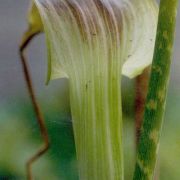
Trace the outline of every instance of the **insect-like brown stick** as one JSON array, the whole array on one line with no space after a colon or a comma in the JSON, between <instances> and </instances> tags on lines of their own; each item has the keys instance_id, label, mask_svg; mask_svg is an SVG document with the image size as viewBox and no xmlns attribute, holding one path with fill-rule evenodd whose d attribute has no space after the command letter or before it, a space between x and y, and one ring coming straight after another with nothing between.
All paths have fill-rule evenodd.
<instances>
[{"instance_id":1,"label":"insect-like brown stick","mask_svg":"<svg viewBox=\"0 0 180 180\"><path fill-rule=\"evenodd\" d=\"M39 32L35 32L37 33L32 34L21 43L19 50L21 60L23 71L24 76L29 94L34 110L40 130L43 140L43 144L41 148L28 160L26 165L27 171L27 178L28 180L32 180L33 179L32 172L32 167L33 163L41 157L49 148L50 143L49 142L48 133L45 124L44 118L42 114L36 98L31 78L26 60L25 53L25 51L29 43Z\"/></svg>"}]
</instances>

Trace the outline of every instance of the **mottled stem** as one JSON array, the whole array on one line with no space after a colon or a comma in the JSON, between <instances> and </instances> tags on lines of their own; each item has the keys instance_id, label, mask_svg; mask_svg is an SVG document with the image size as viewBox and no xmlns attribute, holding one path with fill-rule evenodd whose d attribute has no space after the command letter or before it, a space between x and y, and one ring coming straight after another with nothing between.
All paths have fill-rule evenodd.
<instances>
[{"instance_id":1,"label":"mottled stem","mask_svg":"<svg viewBox=\"0 0 180 180\"><path fill-rule=\"evenodd\" d=\"M173 46L177 10L178 0L161 0L160 3L159 19L157 33L155 48L150 80L147 98L146 100L145 111L142 129L141 130L141 134L140 141L138 147L137 157L135 171L133 180L151 180L153 177L157 156L159 141L165 108L166 97L169 79L170 72L171 58Z\"/></svg>"}]
</instances>

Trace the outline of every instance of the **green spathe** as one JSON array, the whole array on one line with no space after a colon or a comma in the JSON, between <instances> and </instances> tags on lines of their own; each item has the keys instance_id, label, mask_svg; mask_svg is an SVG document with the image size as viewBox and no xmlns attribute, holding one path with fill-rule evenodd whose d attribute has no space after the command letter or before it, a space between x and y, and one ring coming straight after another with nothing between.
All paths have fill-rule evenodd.
<instances>
[{"instance_id":1,"label":"green spathe","mask_svg":"<svg viewBox=\"0 0 180 180\"><path fill-rule=\"evenodd\" d=\"M35 0L36 4L40 13L43 24L43 28L41 26L41 31L44 29L46 35L49 54L49 78L54 79L64 77L69 78L70 88L71 109L74 131L77 155L79 166L79 176L81 180L91 180L108 179L116 180L123 179L122 124L121 95L121 73L129 77L133 77L139 74L151 63L153 52L156 28L157 20L157 3L153 0L53 0ZM36 15L32 18L40 17L36 8Z\"/></svg>"},{"instance_id":2,"label":"green spathe","mask_svg":"<svg viewBox=\"0 0 180 180\"><path fill-rule=\"evenodd\" d=\"M129 41L131 42L127 45L130 47L126 49L128 56L124 58L124 62L122 70L122 74L131 78L132 78L142 73L145 68L151 64L152 60L153 49L155 38L157 20L157 16L158 10L155 0L148 0L147 2L143 2L143 7L137 7L141 4L141 0L138 4L136 1L138 0L128 0L127 3L131 2L133 6L136 2L137 6L132 10L131 6L129 11L129 16L128 13L124 16L124 32L126 32L125 37L130 33L134 35ZM25 33L23 42L27 40L30 36L36 33L43 32L43 25L37 8L33 0L31 4L30 10L28 14L28 19L29 27L26 33ZM49 63L49 68L48 81L50 78L54 79L60 77L66 77L60 68L58 73L51 74L51 67ZM126 21L130 23L126 28ZM120 3L126 4L126 0L121 2ZM48 47L49 54L53 55ZM125 39L126 43L128 43L128 39ZM134 44L131 49L131 44Z\"/></svg>"}]
</instances>

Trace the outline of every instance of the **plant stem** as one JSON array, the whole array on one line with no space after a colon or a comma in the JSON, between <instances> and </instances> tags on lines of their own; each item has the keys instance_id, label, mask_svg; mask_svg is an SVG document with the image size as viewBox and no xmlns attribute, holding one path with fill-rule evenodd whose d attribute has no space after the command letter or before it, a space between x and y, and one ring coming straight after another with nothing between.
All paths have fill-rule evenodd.
<instances>
[{"instance_id":1,"label":"plant stem","mask_svg":"<svg viewBox=\"0 0 180 180\"><path fill-rule=\"evenodd\" d=\"M43 116L35 94L31 77L25 55L25 51L29 43L39 32L34 32L26 31L22 39L22 41L20 45L19 52L21 60L24 78L25 78L27 89L32 103L37 120L43 140L43 144L42 145L32 157L28 160L26 164L27 174L27 178L28 180L32 180L33 179L32 168L33 163L38 160L41 156L45 154L49 148L50 144L48 134L48 132L45 125L45 121Z\"/></svg>"},{"instance_id":2,"label":"plant stem","mask_svg":"<svg viewBox=\"0 0 180 180\"><path fill-rule=\"evenodd\" d=\"M141 130L141 134L140 141L138 147L137 157L135 170L134 175L134 180L152 180L156 162L159 143L159 138L160 138L163 116L164 115L166 98L169 79L170 74L171 58L173 46L175 26L176 22L176 16L177 12L178 0L161 0L160 3L159 19L157 33L155 48L150 80L147 98L146 101L145 111L143 125Z\"/></svg>"},{"instance_id":3,"label":"plant stem","mask_svg":"<svg viewBox=\"0 0 180 180\"><path fill-rule=\"evenodd\" d=\"M118 66L114 64L109 70L107 68L107 71L103 69L105 67L94 68L92 73L88 72L81 76L78 81L70 79L70 90L71 106L75 139L78 163L79 163L79 175L81 180L97 180L101 179L106 180L123 180L122 136L122 122L121 99L121 88L120 81L121 77L120 72Z\"/></svg>"},{"instance_id":4,"label":"plant stem","mask_svg":"<svg viewBox=\"0 0 180 180\"><path fill-rule=\"evenodd\" d=\"M149 78L150 76L150 67L149 67L145 69L143 73L136 78L136 82L135 87L136 91L135 104L135 129L136 145L138 145L139 140L140 136L140 132L142 124L144 112L145 103L147 94Z\"/></svg>"}]
</instances>

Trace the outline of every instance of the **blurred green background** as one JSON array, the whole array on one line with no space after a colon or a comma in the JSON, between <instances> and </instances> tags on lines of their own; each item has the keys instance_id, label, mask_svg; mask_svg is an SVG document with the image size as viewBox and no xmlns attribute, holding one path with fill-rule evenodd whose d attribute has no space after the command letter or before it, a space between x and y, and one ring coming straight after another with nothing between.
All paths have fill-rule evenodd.
<instances>
[{"instance_id":1,"label":"blurred green background","mask_svg":"<svg viewBox=\"0 0 180 180\"><path fill-rule=\"evenodd\" d=\"M25 179L25 164L27 160L38 148L42 142L35 116L27 92L21 68L18 52L18 46L23 32L26 28L26 15L28 7L28 0L20 0L16 1L8 0L1 0L0 5L0 97L0 180L18 180ZM31 43L27 53L30 67L37 96L46 120L51 142L51 147L48 153L36 162L33 167L33 173L36 180L74 180L78 179L77 166L72 128L69 101L68 81L64 79L52 81L48 86L45 86L46 72L46 49L43 35L40 35ZM157 169L157 174L160 180L180 180L180 64L179 57L180 53L179 49L180 45L180 12L177 24L177 29L174 58L168 95L165 119L161 140ZM135 155L134 134L134 120L133 116L134 102L134 81L124 78L123 81L124 140L125 168L125 180L131 180L133 172Z\"/></svg>"}]
</instances>

